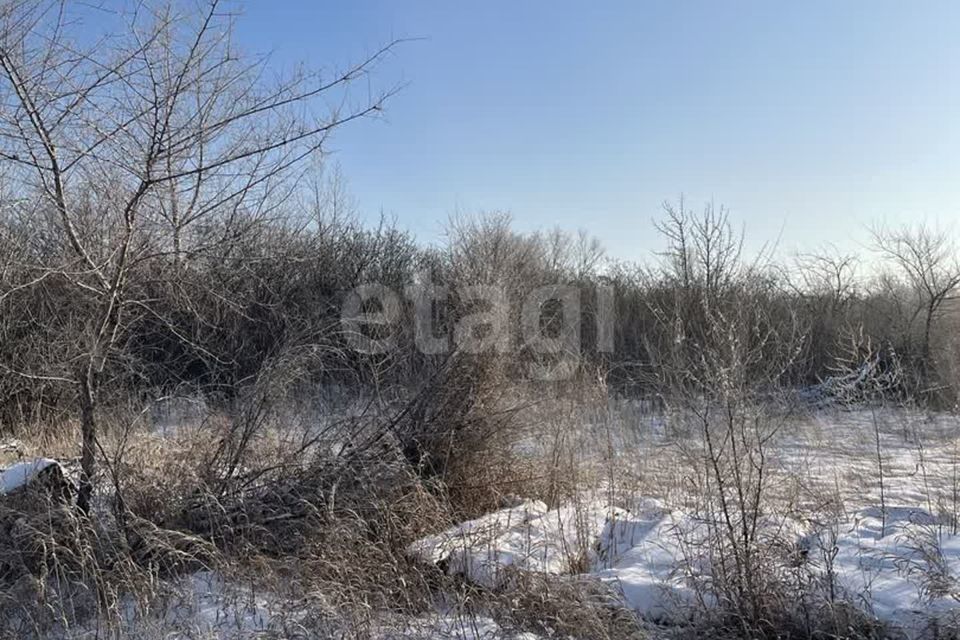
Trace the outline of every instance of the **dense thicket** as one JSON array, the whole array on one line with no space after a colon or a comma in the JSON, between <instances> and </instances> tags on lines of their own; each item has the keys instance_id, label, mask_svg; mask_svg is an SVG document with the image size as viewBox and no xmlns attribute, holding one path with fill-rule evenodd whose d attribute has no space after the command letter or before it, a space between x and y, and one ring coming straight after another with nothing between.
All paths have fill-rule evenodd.
<instances>
[{"instance_id":1,"label":"dense thicket","mask_svg":"<svg viewBox=\"0 0 960 640\"><path fill-rule=\"evenodd\" d=\"M927 229L876 229L869 260L829 252L776 262L770 252L745 256L742 239L723 208L667 205L657 225L664 245L651 259L633 263L607 260L600 245L585 233L518 233L503 214L454 218L441 245L427 248L390 222L362 225L337 170L322 176L326 141L340 127L379 113L395 90L351 92L353 84L366 80L397 43L390 43L343 69L280 73L235 46L232 17L214 0L200 8L173 3L139 4L104 25L105 48L76 31L87 5L11 0L0 4L0 421L6 431L80 414L87 476L92 475L97 413L111 403L184 391L226 403L274 362L298 361L300 383L357 385L414 393L443 371L473 369L483 380L598 378L635 392L659 393L663 358L695 364L718 342L717 326L736 326L748 352L761 354L757 367L784 361L776 382L808 387L833 376L855 376L864 367L902 369L901 391L922 400L954 404L957 367L948 314L960 272L950 237ZM389 324L343 322L344 315L393 315Z\"/></svg>"},{"instance_id":2,"label":"dense thicket","mask_svg":"<svg viewBox=\"0 0 960 640\"><path fill-rule=\"evenodd\" d=\"M649 393L664 355L682 350L691 364L712 341L707 316L755 310L741 339L760 343L772 355L756 364L787 361L780 379L800 388L866 366L889 366L893 359L908 373L909 392L926 401L954 402L956 359L949 308L951 290L932 308L926 290L911 280L914 272L897 264L868 276L856 273L854 258L827 254L802 257L790 268L767 259L746 259L726 213L708 208L700 214L669 208L660 227L666 245L649 265L605 260L598 244L585 236L559 232L524 234L513 230L506 215L453 219L445 246L423 248L408 234L385 222L367 229L353 219L328 220L322 211L299 211L289 202L290 215L251 219L235 237L179 259L151 259L131 272L118 349L111 353L104 379L113 399L184 392L205 394L212 401L226 401L270 362L289 353L309 353L307 378L314 383L416 388L452 357L512 379L526 377L533 358L518 335L519 309L526 295L539 286L563 285L580 291L581 350L567 374L595 376L599 372L625 390ZM70 250L61 239L55 218L37 215L28 219L5 217L0 223L0 287L3 309L0 325L0 419L8 432L70 414L74 388L62 379L70 372L72 347L88 331L89 303L54 268ZM435 336L452 336L463 317L486 310L462 294L471 285L501 286L509 302L507 351L491 347L472 354L458 353L451 337L449 353L422 354L415 336L415 313L410 284L427 282L450 291L431 306ZM388 287L400 298L400 319L378 332L396 337L395 347L377 355L355 352L343 322L344 303L357 287L372 282ZM597 338L603 296L613 296L613 349L603 349ZM929 231L898 234L901 242L929 242ZM800 345L788 360L772 357L787 345ZM166 240L160 233L148 237L159 255ZM945 253L938 266L925 265L926 272L952 265ZM552 307L545 302L540 313L548 317ZM228 231L210 226L211 235Z\"/></svg>"}]
</instances>

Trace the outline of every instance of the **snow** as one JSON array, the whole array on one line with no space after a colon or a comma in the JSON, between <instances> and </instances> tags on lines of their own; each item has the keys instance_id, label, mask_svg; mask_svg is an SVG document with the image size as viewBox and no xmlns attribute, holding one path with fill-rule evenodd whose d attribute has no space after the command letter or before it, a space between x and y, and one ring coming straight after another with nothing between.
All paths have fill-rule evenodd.
<instances>
[{"instance_id":1,"label":"snow","mask_svg":"<svg viewBox=\"0 0 960 640\"><path fill-rule=\"evenodd\" d=\"M694 594L682 570L685 561L684 546L703 524L680 510L668 510L660 501L645 499L632 510L606 506L602 501L544 511L541 503L527 503L523 507L496 512L417 543L412 550L421 558L447 562L447 571L489 588L500 586L510 574L508 568L559 575L573 572L567 553L589 539L589 562L585 572L618 589L627 605L648 620L666 620L694 603ZM837 552L833 559L839 591L851 601L866 604L866 612L889 622L906 623L920 610L942 611L959 606L960 584L948 577L944 594L925 594L921 583L930 568L920 553L924 542L937 545L948 576L960 576L960 536L943 532L933 516L920 508L887 508L886 525L882 527L878 508L856 510L849 521L835 524ZM802 539L799 523L771 525L799 544ZM585 517L574 519L574 511L580 511ZM819 562L811 551L810 563Z\"/></svg>"},{"instance_id":2,"label":"snow","mask_svg":"<svg viewBox=\"0 0 960 640\"><path fill-rule=\"evenodd\" d=\"M612 550L598 546L603 531L614 522L627 516L627 511L614 507L609 507L598 501L567 505L557 509L548 510L544 502L528 501L516 507L508 508L456 526L436 535L418 541L409 550L412 556L426 562L445 563L450 574L467 576L472 582L491 588L499 586L511 575L507 568L558 575L569 573L576 567L585 564L592 567L599 561L601 555L608 555Z\"/></svg>"},{"instance_id":3,"label":"snow","mask_svg":"<svg viewBox=\"0 0 960 640\"><path fill-rule=\"evenodd\" d=\"M762 524L761 533L805 551L805 568L818 577L833 573L837 595L869 615L904 629L928 629L931 619L960 613L960 416L864 408L856 411L819 407L816 411L792 417L769 447L773 506ZM609 586L629 608L648 621L668 623L699 602L692 578L710 570L695 550L705 531L683 458L694 434L682 433L669 416L650 415L633 407L620 420L623 431L610 437L617 451L602 461L601 479L566 504L553 507L534 499L517 499L511 506L453 526L412 544L409 555L486 588L506 587L517 572L583 576ZM231 585L215 573L191 575L185 594L157 623L209 637L255 637L294 625L315 603L290 603L263 591ZM535 639L506 629L483 612L437 609L411 618L379 612L368 637L477 640L496 638ZM3 493L22 486L56 461L41 459L15 465L0 475ZM882 463L884 479L882 497L877 472ZM589 434L581 450L591 456Z\"/></svg>"},{"instance_id":4,"label":"snow","mask_svg":"<svg viewBox=\"0 0 960 640\"><path fill-rule=\"evenodd\" d=\"M517 507L491 513L415 543L409 552L422 561L445 563L448 574L462 576L474 583L490 588L501 586L510 575L510 569L557 575L574 573L580 568L621 590L627 602L641 613L655 617L664 613L675 598L685 598L686 589L673 578L680 552L670 533L677 528L681 514L668 510L660 501L649 499L639 500L633 511L610 505L598 498L547 510L543 503L532 501Z\"/></svg>"},{"instance_id":5,"label":"snow","mask_svg":"<svg viewBox=\"0 0 960 640\"><path fill-rule=\"evenodd\" d=\"M548 510L545 504L539 501L524 501L520 505L491 513L474 520L467 521L438 534L420 540L411 547L410 554L424 562L435 563L445 561L462 549L478 547L495 538L501 533L529 523L543 516Z\"/></svg>"},{"instance_id":6,"label":"snow","mask_svg":"<svg viewBox=\"0 0 960 640\"><path fill-rule=\"evenodd\" d=\"M20 488L28 484L36 477L36 475L48 467L58 465L57 461L46 458L41 458L33 460L17 463L3 471L0 475L0 494L7 494Z\"/></svg>"},{"instance_id":7,"label":"snow","mask_svg":"<svg viewBox=\"0 0 960 640\"><path fill-rule=\"evenodd\" d=\"M921 509L896 507L887 509L886 524L882 524L879 509L869 508L855 512L853 520L841 526L836 542L837 552L835 563L839 585L849 594L866 604L871 613L884 620L905 624L920 611L939 612L958 607L956 598L960 592L953 576L960 575L960 537L944 530L935 517ZM946 571L943 593L926 593L923 582L939 568L930 562L927 552L933 552Z\"/></svg>"},{"instance_id":8,"label":"snow","mask_svg":"<svg viewBox=\"0 0 960 640\"><path fill-rule=\"evenodd\" d=\"M791 507L773 511L763 524L765 534L805 552L803 563L813 575L825 576L830 562L837 595L878 619L914 631L928 627L933 617L960 613L960 527L956 524L960 503L960 417L895 411L833 409L799 417L786 427L770 453L778 484L791 488ZM690 509L691 496L675 486L655 497L610 498L609 491L597 488L554 510L535 500L483 516L416 543L410 550L424 562L440 563L447 571L488 587L500 586L516 570L556 574L582 573L608 584L622 594L623 602L648 621L667 621L695 601L690 576L709 568L696 565L695 541L704 525ZM668 486L656 473L682 486L682 465L668 455L667 432L662 419L650 419L645 423L661 427L645 430L632 451L649 487ZM881 509L875 427L880 433L884 483Z\"/></svg>"},{"instance_id":9,"label":"snow","mask_svg":"<svg viewBox=\"0 0 960 640\"><path fill-rule=\"evenodd\" d=\"M318 593L309 601L290 600L240 579L226 577L214 571L201 571L184 577L174 583L166 600L154 602L144 609L129 602L122 625L120 636L156 639L207 638L211 640L253 640L261 638L309 638L320 637L345 638L358 636L378 640L414 639L419 640L540 640L535 634L507 630L487 615L454 608L438 609L415 616L376 611L360 622L339 618ZM64 633L51 634L52 637L80 640L102 636L103 630L95 620L87 626L73 627Z\"/></svg>"}]
</instances>

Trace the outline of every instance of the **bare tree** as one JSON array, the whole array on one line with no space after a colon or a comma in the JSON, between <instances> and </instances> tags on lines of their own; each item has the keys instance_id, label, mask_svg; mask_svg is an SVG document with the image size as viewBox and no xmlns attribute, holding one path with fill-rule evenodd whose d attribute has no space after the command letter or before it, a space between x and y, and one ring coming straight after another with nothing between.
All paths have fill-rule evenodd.
<instances>
[{"instance_id":1,"label":"bare tree","mask_svg":"<svg viewBox=\"0 0 960 640\"><path fill-rule=\"evenodd\" d=\"M695 492L698 521L703 523L707 535L687 542L690 565L706 562L709 579L699 583L701 569L692 569L694 589L702 596L704 592L731 612L747 636L784 610L788 589L775 568L776 534L763 524L779 517L768 500L773 485L769 453L785 421L784 411L769 400L774 396L786 400L780 393L806 337L791 309L783 313L772 300L761 262L743 260L740 237L733 230L725 210L708 206L701 216L666 206L667 219L659 227L668 245L660 278L661 291L646 300L655 325L648 333L647 352L650 358L649 380L663 400L676 436L675 443L687 464L687 478Z\"/></svg>"},{"instance_id":2,"label":"bare tree","mask_svg":"<svg viewBox=\"0 0 960 640\"><path fill-rule=\"evenodd\" d=\"M743 261L743 231L736 232L731 223L729 210L722 206L717 207L711 202L707 203L699 214L684 208L684 200L682 196L677 207L667 201L663 205L665 218L654 223L657 230L667 241L667 248L659 254L665 262L663 271L670 276L681 290L688 292L694 289L708 301L712 300L733 283L743 270L755 268L764 257L762 253L754 264Z\"/></svg>"},{"instance_id":3,"label":"bare tree","mask_svg":"<svg viewBox=\"0 0 960 640\"><path fill-rule=\"evenodd\" d=\"M808 375L815 376L829 368L838 346L840 332L846 323L858 292L857 274L858 262L854 255L840 253L832 246L821 251L798 255L795 260L795 277L790 277L786 280L792 283L792 292L802 305L809 338L803 345L807 352L805 359Z\"/></svg>"},{"instance_id":4,"label":"bare tree","mask_svg":"<svg viewBox=\"0 0 960 640\"><path fill-rule=\"evenodd\" d=\"M132 273L159 261L181 264L195 251L229 242L241 220L263 213L288 191L290 174L306 159L320 152L332 131L349 122L378 113L395 89L355 98L348 90L393 49L392 42L343 71L331 74L301 71L281 78L268 71L267 60L243 56L233 41L233 18L217 0L208 0L196 7L136 1L118 16L119 29L87 43L78 31L76 17L89 7L64 1L6 0L0 8L0 161L29 197L21 206L54 213L65 250L61 263L47 270L69 284L73 294L86 301L82 332L64 353L58 372L22 371L18 375L40 378L51 374L77 386L82 432L82 476L78 507L88 510L95 469L98 394L106 364L120 353L123 329L133 314L153 312L149 300L136 298L128 289ZM201 222L214 215L226 224L205 225Z\"/></svg>"},{"instance_id":5,"label":"bare tree","mask_svg":"<svg viewBox=\"0 0 960 640\"><path fill-rule=\"evenodd\" d=\"M907 330L911 331L918 321L921 325L920 350L920 376L926 380L930 371L931 337L932 327L944 308L944 303L951 298L960 282L960 264L954 245L947 234L923 225L895 229L879 227L872 231L876 248L900 273L909 286L913 297L913 308L907 322Z\"/></svg>"},{"instance_id":6,"label":"bare tree","mask_svg":"<svg viewBox=\"0 0 960 640\"><path fill-rule=\"evenodd\" d=\"M856 294L856 275L858 263L855 255L840 253L833 247L820 252L800 254L796 259L800 282L799 293L824 297L830 310L836 311Z\"/></svg>"},{"instance_id":7,"label":"bare tree","mask_svg":"<svg viewBox=\"0 0 960 640\"><path fill-rule=\"evenodd\" d=\"M542 236L541 241L544 247L544 257L546 269L559 275L565 275L577 280L584 280L595 276L597 269L604 259L605 251L599 240L591 235L585 230L581 229L574 235L556 227Z\"/></svg>"}]
</instances>

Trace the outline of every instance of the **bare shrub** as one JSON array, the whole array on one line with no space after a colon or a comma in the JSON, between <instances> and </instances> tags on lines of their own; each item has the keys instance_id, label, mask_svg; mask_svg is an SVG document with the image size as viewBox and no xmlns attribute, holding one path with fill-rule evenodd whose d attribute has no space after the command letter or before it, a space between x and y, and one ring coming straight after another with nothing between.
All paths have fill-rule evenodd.
<instances>
[{"instance_id":1,"label":"bare shrub","mask_svg":"<svg viewBox=\"0 0 960 640\"><path fill-rule=\"evenodd\" d=\"M744 264L740 258L740 243L730 229L725 213L708 208L701 217L670 210L664 231L672 248L667 252L666 277L678 279L677 293L663 302L653 302L653 312L665 330L666 342L650 350L655 356L654 381L667 404L671 422L694 437L689 441L682 437L677 442L690 464L689 487L693 509L700 524L696 531L680 532L690 577L700 599L707 607L715 607L714 619L746 633L775 633L792 614L794 596L786 567L790 531L768 501L774 477L767 454L783 422L785 407L777 392L803 341L798 327L783 327L769 314L763 275L757 265Z\"/></svg>"},{"instance_id":2,"label":"bare shrub","mask_svg":"<svg viewBox=\"0 0 960 640\"><path fill-rule=\"evenodd\" d=\"M517 438L517 417L522 401L511 395L496 358L453 354L397 413L389 425L404 458L419 475L446 494L463 517L479 515L497 507L502 495L516 490L510 483L517 455L513 448Z\"/></svg>"}]
</instances>

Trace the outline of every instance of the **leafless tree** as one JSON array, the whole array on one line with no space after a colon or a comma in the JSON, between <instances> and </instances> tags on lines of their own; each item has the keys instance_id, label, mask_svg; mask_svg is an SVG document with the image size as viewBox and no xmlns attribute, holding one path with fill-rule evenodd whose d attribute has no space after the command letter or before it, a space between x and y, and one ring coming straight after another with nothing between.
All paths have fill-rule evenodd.
<instances>
[{"instance_id":1,"label":"leafless tree","mask_svg":"<svg viewBox=\"0 0 960 640\"><path fill-rule=\"evenodd\" d=\"M856 275L858 264L856 256L851 254L841 254L834 247L818 253L803 253L796 258L802 292L825 297L830 309L836 310L852 298L856 292Z\"/></svg>"},{"instance_id":2,"label":"leafless tree","mask_svg":"<svg viewBox=\"0 0 960 640\"><path fill-rule=\"evenodd\" d=\"M6 0L0 7L0 155L4 170L28 196L18 208L55 214L57 232L66 249L62 262L39 271L37 277L57 277L85 302L82 329L54 372L17 371L28 379L54 375L78 388L82 435L82 478L78 506L88 510L95 469L98 394L104 369L121 347L124 327L133 314L152 314L150 301L130 294L131 274L157 262L184 264L193 254L231 241L242 221L265 213L289 190L291 173L306 159L321 153L331 133L346 123L378 113L396 89L356 96L348 90L395 48L392 42L341 72L329 73L301 71L278 77L265 60L242 55L234 41L233 17L218 0L190 4L131 2L104 24L120 25L92 40L78 28L78 14L96 9L63 1ZM222 224L204 223L215 216Z\"/></svg>"},{"instance_id":3,"label":"leafless tree","mask_svg":"<svg viewBox=\"0 0 960 640\"><path fill-rule=\"evenodd\" d=\"M667 261L667 267L682 288L700 287L709 298L729 284L736 274L737 265L741 262L743 243L743 233L735 231L730 221L729 211L722 206L716 207L712 202L707 204L700 215L686 209L682 196L677 207L667 201L663 205L665 219L655 222L655 227L667 241L667 249L659 254Z\"/></svg>"},{"instance_id":4,"label":"leafless tree","mask_svg":"<svg viewBox=\"0 0 960 640\"><path fill-rule=\"evenodd\" d=\"M800 302L808 328L809 339L805 342L807 370L815 376L826 370L831 364L840 334L847 322L847 318L858 294L857 268L858 262L855 255L841 253L831 246L821 251L797 255L795 262L795 276L784 280L792 283L791 292Z\"/></svg>"},{"instance_id":5,"label":"leafless tree","mask_svg":"<svg viewBox=\"0 0 960 640\"><path fill-rule=\"evenodd\" d=\"M932 328L944 309L944 303L952 298L960 281L960 264L955 247L947 233L923 225L895 229L879 227L872 231L876 248L896 269L909 286L913 299L907 322L907 330L911 331L917 322L921 324L920 347L920 370L925 379L930 372L931 340Z\"/></svg>"},{"instance_id":6,"label":"leafless tree","mask_svg":"<svg viewBox=\"0 0 960 640\"><path fill-rule=\"evenodd\" d=\"M773 569L777 546L764 524L777 515L771 511L768 499L773 482L768 454L784 423L784 413L771 398L787 399L779 394L806 336L791 310L781 313L772 297L760 262L743 259L741 238L733 231L725 210L709 206L701 216L666 206L667 218L659 227L668 245L660 278L662 290L646 300L656 326L648 331L647 350L651 361L649 379L665 403L676 445L689 465L686 476L697 499L698 516L708 535L689 543L691 565L707 561L709 579L700 587L730 611L746 633L761 626L785 608L786 591L782 577Z\"/></svg>"},{"instance_id":7,"label":"leafless tree","mask_svg":"<svg viewBox=\"0 0 960 640\"><path fill-rule=\"evenodd\" d=\"M594 277L605 256L605 251L598 239L592 236L585 230L581 229L575 234L571 234L557 227L551 230L542 236L546 265L547 269L559 275L567 275L576 280L584 280Z\"/></svg>"}]
</instances>

